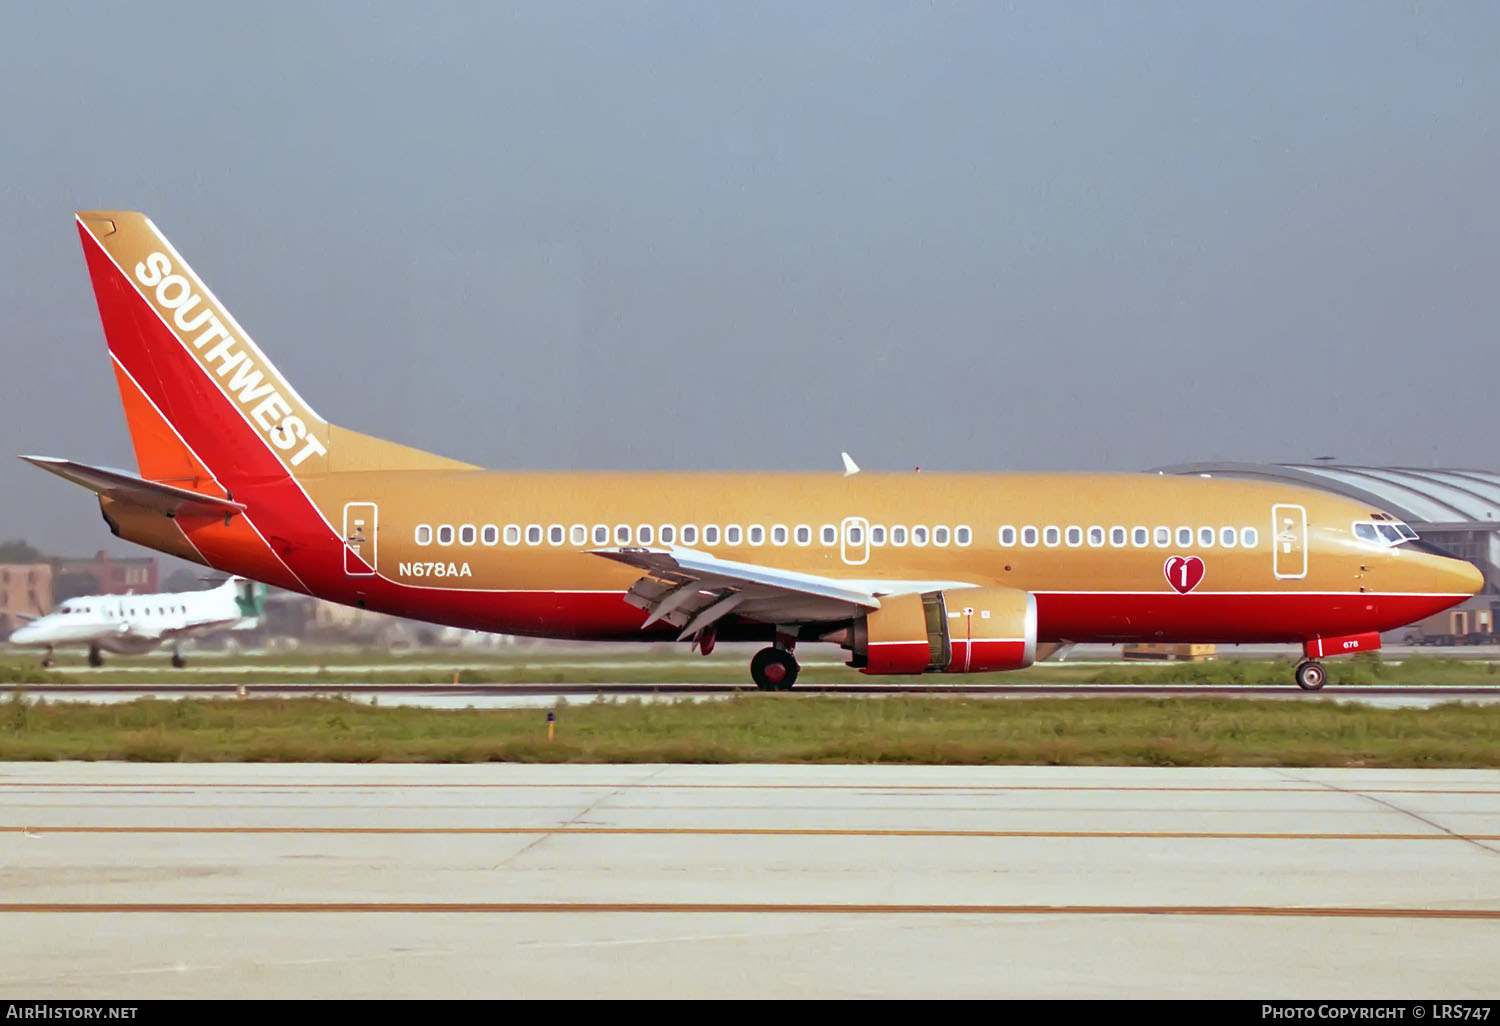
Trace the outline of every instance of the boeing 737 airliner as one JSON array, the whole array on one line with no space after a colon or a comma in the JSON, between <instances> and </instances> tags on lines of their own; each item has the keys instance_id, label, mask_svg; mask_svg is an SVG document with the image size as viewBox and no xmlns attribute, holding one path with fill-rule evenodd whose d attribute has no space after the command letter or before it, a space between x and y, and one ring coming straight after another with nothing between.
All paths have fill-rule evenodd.
<instances>
[{"instance_id":1,"label":"boeing 737 airliner","mask_svg":"<svg viewBox=\"0 0 1500 1026\"><path fill-rule=\"evenodd\" d=\"M117 536L221 570L338 602L462 628L572 639L690 640L707 653L717 639L765 641L750 668L756 685L778 691L794 684L797 642L837 643L867 674L973 672L1022 668L1067 642L1297 642L1305 648L1295 681L1308 690L1324 685L1323 656L1377 649L1380 633L1456 604L1483 586L1476 567L1431 549L1392 514L1331 494L1268 483L1128 474L851 474L517 473L485 470L334 426L313 412L147 217L135 212L84 212L76 218L137 460L139 474L54 459L23 457L98 493L104 517Z\"/></svg>"}]
</instances>

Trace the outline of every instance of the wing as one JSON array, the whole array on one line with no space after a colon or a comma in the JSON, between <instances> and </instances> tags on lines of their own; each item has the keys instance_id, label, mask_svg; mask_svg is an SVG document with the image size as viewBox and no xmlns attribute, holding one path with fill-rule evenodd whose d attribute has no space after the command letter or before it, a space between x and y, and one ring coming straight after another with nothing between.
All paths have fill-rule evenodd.
<instances>
[{"instance_id":1,"label":"wing","mask_svg":"<svg viewBox=\"0 0 1500 1026\"><path fill-rule=\"evenodd\" d=\"M243 504L174 486L144 479L123 471L91 466L54 457L20 456L23 460L102 495L174 516L180 514L232 515L246 509Z\"/></svg>"},{"instance_id":2,"label":"wing","mask_svg":"<svg viewBox=\"0 0 1500 1026\"><path fill-rule=\"evenodd\" d=\"M163 629L159 636L164 639L169 638L181 638L223 629L232 629L241 622L242 618L236 614L228 617L206 620L198 620L179 626Z\"/></svg>"},{"instance_id":3,"label":"wing","mask_svg":"<svg viewBox=\"0 0 1500 1026\"><path fill-rule=\"evenodd\" d=\"M651 614L643 627L662 620L682 629L679 640L684 640L730 614L765 623L787 624L844 620L880 608L880 599L860 582L846 582L826 577L722 559L697 550L683 549L626 548L591 551L600 556L644 571L624 599Z\"/></svg>"}]
</instances>

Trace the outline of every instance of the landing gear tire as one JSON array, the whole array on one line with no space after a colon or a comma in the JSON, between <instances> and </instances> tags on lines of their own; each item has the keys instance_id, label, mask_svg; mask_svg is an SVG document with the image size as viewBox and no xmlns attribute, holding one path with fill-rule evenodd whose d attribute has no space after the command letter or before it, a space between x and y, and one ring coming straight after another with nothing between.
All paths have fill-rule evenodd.
<instances>
[{"instance_id":1,"label":"landing gear tire","mask_svg":"<svg viewBox=\"0 0 1500 1026\"><path fill-rule=\"evenodd\" d=\"M171 658L171 665L175 668L184 668L187 662L180 652L174 651Z\"/></svg>"},{"instance_id":2,"label":"landing gear tire","mask_svg":"<svg viewBox=\"0 0 1500 1026\"><path fill-rule=\"evenodd\" d=\"M1327 677L1326 672L1322 665L1315 661L1307 660L1299 663L1295 671L1295 681L1300 688L1307 691L1315 691L1321 689L1326 682Z\"/></svg>"},{"instance_id":3,"label":"landing gear tire","mask_svg":"<svg viewBox=\"0 0 1500 1026\"><path fill-rule=\"evenodd\" d=\"M51 669L55 665L55 661L53 651L49 648L41 661L41 667L45 669Z\"/></svg>"},{"instance_id":4,"label":"landing gear tire","mask_svg":"<svg viewBox=\"0 0 1500 1026\"><path fill-rule=\"evenodd\" d=\"M777 691L790 689L796 681L799 670L799 665L791 653L779 648L766 648L757 653L752 661L751 668L752 678L758 689Z\"/></svg>"},{"instance_id":5,"label":"landing gear tire","mask_svg":"<svg viewBox=\"0 0 1500 1026\"><path fill-rule=\"evenodd\" d=\"M88 656L88 666L96 668L103 666L103 657L100 649L96 644L89 647Z\"/></svg>"}]
</instances>

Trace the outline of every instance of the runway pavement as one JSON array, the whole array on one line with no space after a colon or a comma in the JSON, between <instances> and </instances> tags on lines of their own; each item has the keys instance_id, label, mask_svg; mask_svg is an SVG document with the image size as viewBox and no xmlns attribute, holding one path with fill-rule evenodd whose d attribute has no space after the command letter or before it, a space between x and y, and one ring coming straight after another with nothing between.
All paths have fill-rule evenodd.
<instances>
[{"instance_id":1,"label":"runway pavement","mask_svg":"<svg viewBox=\"0 0 1500 1026\"><path fill-rule=\"evenodd\" d=\"M984 997L1495 998L1500 991L1500 773L1493 771L1046 768L1034 767L172 765L0 763L0 991L13 998L304 997Z\"/></svg>"}]
</instances>

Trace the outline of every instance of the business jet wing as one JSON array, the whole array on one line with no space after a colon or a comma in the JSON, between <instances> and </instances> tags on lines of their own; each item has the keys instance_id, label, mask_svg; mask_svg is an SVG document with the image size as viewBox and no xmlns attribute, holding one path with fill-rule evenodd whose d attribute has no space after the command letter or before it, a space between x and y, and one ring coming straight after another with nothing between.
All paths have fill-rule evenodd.
<instances>
[{"instance_id":1,"label":"business jet wing","mask_svg":"<svg viewBox=\"0 0 1500 1026\"><path fill-rule=\"evenodd\" d=\"M643 627L660 620L681 628L681 641L730 614L774 625L844 620L880 608L880 599L860 583L718 558L710 554L690 549L621 548L592 551L597 555L642 570L645 574L630 589L624 600L651 614Z\"/></svg>"},{"instance_id":2,"label":"business jet wing","mask_svg":"<svg viewBox=\"0 0 1500 1026\"><path fill-rule=\"evenodd\" d=\"M181 514L216 515L230 515L244 511L245 505L233 501L154 481L147 480L123 471L87 465L59 458L36 456L19 456L22 460L104 496L174 516Z\"/></svg>"},{"instance_id":3,"label":"business jet wing","mask_svg":"<svg viewBox=\"0 0 1500 1026\"><path fill-rule=\"evenodd\" d=\"M242 622L242 618L236 615L220 618L197 620L178 626L166 628L161 631L159 636L164 639L179 638L224 629L232 629Z\"/></svg>"}]
</instances>

